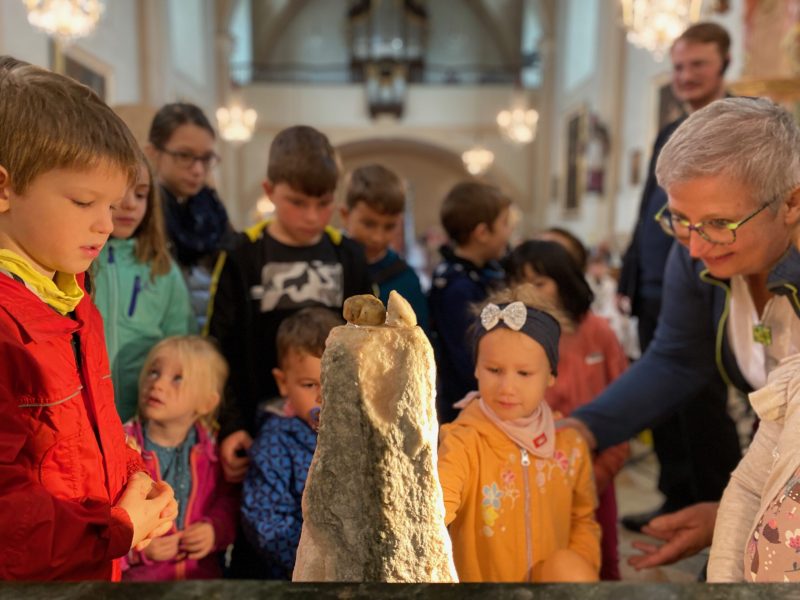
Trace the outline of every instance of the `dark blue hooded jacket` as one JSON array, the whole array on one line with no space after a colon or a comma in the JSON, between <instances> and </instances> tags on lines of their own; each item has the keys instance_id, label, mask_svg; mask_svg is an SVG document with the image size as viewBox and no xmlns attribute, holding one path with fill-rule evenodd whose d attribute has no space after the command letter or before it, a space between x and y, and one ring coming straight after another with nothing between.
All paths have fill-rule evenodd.
<instances>
[{"instance_id":1,"label":"dark blue hooded jacket","mask_svg":"<svg viewBox=\"0 0 800 600\"><path fill-rule=\"evenodd\" d=\"M571 414L585 423L595 436L600 450L630 439L643 429L657 425L693 398L708 384L721 376L724 381L746 393L753 390L739 369L728 338L727 329L731 295L729 281L716 279L710 275L702 262L691 258L687 249L679 244L674 244L666 265L661 315L654 339L643 357L593 401ZM774 294L787 296L799 317L800 254L793 246L769 275L768 288Z\"/></svg>"}]
</instances>

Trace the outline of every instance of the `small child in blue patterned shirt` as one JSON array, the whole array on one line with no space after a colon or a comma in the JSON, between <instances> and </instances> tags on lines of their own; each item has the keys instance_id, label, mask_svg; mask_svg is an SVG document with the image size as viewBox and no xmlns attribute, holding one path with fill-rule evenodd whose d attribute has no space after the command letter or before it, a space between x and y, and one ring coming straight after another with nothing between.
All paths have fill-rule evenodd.
<instances>
[{"instance_id":1,"label":"small child in blue patterned shirt","mask_svg":"<svg viewBox=\"0 0 800 600\"><path fill-rule=\"evenodd\" d=\"M321 399L321 358L327 337L332 328L343 324L343 320L328 308L314 307L301 310L282 322L277 332L277 353L279 366L273 373L281 395L286 401L287 412L296 416L284 416L268 412L261 424L259 432L249 453L251 462L244 484L242 502L242 525L246 536L263 560L267 579L291 579L303 521L301 503L308 471L317 442L316 425Z\"/></svg>"}]
</instances>

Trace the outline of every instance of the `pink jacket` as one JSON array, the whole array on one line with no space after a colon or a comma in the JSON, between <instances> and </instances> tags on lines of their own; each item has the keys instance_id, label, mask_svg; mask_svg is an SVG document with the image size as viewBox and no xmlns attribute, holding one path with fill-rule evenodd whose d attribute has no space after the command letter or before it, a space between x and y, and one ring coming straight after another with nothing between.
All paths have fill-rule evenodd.
<instances>
[{"instance_id":1,"label":"pink jacket","mask_svg":"<svg viewBox=\"0 0 800 600\"><path fill-rule=\"evenodd\" d=\"M568 417L575 409L588 403L597 396L627 369L628 361L615 335L606 320L590 311L579 323L575 332L562 334L559 343L558 376L554 385L546 390L545 398L551 408ZM594 461L595 481L599 495L603 493L623 466L630 453L628 443L623 443L609 448L598 454Z\"/></svg>"},{"instance_id":2,"label":"pink jacket","mask_svg":"<svg viewBox=\"0 0 800 600\"><path fill-rule=\"evenodd\" d=\"M236 524L239 512L239 489L226 482L219 462L216 441L203 426L197 424L196 429L198 441L191 450L190 459L192 483L186 514L186 525L202 521L211 522L215 531L215 546L213 551L203 559L159 562L148 559L143 552L131 551L123 562L123 580L134 581L155 581L220 578L222 574L217 553L223 551L234 541ZM141 421L134 419L123 426L130 441L138 445L148 471L154 480L161 481L161 475L157 457L154 452L144 450L144 438ZM174 525L171 533L177 532Z\"/></svg>"}]
</instances>

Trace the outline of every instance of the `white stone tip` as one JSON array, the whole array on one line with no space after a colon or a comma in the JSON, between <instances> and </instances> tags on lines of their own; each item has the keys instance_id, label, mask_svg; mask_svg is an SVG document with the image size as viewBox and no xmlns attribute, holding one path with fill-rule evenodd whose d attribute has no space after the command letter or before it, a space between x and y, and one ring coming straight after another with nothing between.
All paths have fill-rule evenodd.
<instances>
[{"instance_id":1,"label":"white stone tip","mask_svg":"<svg viewBox=\"0 0 800 600\"><path fill-rule=\"evenodd\" d=\"M393 290L390 293L387 305L386 325L394 327L413 327L417 325L417 318L415 313L408 301L397 292Z\"/></svg>"}]
</instances>

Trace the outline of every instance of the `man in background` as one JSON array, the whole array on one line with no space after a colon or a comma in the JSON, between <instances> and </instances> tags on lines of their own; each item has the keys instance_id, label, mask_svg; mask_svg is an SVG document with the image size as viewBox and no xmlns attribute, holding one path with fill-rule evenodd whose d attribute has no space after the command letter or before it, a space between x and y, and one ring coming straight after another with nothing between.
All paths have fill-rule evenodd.
<instances>
[{"instance_id":1,"label":"man in background","mask_svg":"<svg viewBox=\"0 0 800 600\"><path fill-rule=\"evenodd\" d=\"M653 518L699 502L719 500L727 483L729 475L740 459L740 449L734 423L727 412L727 386L720 378L702 392L702 397L691 403L692 417L688 419L688 410L684 408L653 429L654 448L660 464L659 489L665 497L664 504L652 511L621 518L624 527L637 532ZM664 268L674 239L664 233L655 216L667 203L667 194L656 182L655 167L660 151L673 133L688 115L683 115L659 131L654 144L638 218L631 243L624 256L618 292L629 299L632 312L638 319L638 330L642 354L652 341L660 313ZM673 92L690 114L725 96L724 74L729 64L730 37L725 29L714 23L705 22L693 25L674 41L670 52ZM710 435L713 439L712 446L719 450L708 453Z\"/></svg>"}]
</instances>

